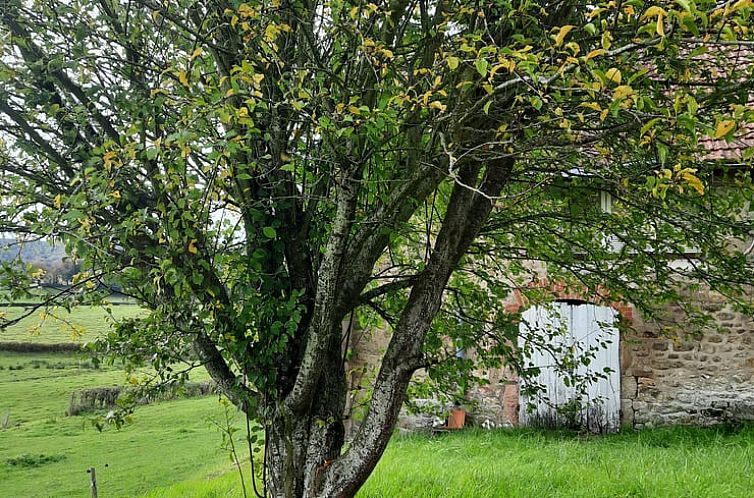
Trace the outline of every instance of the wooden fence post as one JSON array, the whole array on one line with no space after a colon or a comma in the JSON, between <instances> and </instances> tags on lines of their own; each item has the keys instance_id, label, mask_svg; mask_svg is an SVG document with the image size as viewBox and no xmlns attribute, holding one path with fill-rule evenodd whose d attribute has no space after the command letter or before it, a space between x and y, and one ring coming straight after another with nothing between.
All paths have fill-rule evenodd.
<instances>
[{"instance_id":1,"label":"wooden fence post","mask_svg":"<svg viewBox=\"0 0 754 498\"><path fill-rule=\"evenodd\" d=\"M91 486L91 497L93 498L97 498L97 489L96 474L95 467L90 467L86 472L90 474Z\"/></svg>"}]
</instances>

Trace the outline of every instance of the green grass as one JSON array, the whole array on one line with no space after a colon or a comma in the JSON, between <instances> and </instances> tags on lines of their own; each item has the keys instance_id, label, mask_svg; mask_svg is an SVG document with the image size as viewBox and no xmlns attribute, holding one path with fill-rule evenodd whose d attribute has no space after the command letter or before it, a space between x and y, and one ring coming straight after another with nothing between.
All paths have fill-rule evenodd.
<instances>
[{"instance_id":1,"label":"green grass","mask_svg":"<svg viewBox=\"0 0 754 498\"><path fill-rule=\"evenodd\" d=\"M210 419L222 417L216 398L206 397L144 406L137 410L134 422L119 430L111 429L99 434L87 421L86 417L62 417L41 419L7 430L0 430L0 497L88 497L88 477L85 469L96 466L100 496L115 497L140 495L156 487L191 479L227 473L230 469L227 452L220 448L220 434L210 423ZM16 462L29 462L20 465Z\"/></svg>"},{"instance_id":2,"label":"green grass","mask_svg":"<svg viewBox=\"0 0 754 498\"><path fill-rule=\"evenodd\" d=\"M0 417L9 412L13 421L24 424L42 420L59 418L63 416L70 400L71 393L76 389L123 384L126 379L123 371L111 368L93 369L90 361L79 355L8 353L0 353Z\"/></svg>"},{"instance_id":3,"label":"green grass","mask_svg":"<svg viewBox=\"0 0 754 498\"><path fill-rule=\"evenodd\" d=\"M70 313L60 307L47 313L37 312L5 330L0 331L0 342L31 342L51 344L69 342L84 342L92 340L108 332L113 318L118 319L138 316L145 312L136 305L120 305L112 307L112 319L102 307L77 307ZM6 318L12 319L21 315L25 310L20 307L0 307L0 312L4 312Z\"/></svg>"},{"instance_id":4,"label":"green grass","mask_svg":"<svg viewBox=\"0 0 754 498\"><path fill-rule=\"evenodd\" d=\"M223 409L215 396L170 401L137 408L133 423L119 430L109 429L100 434L92 424L93 415L65 416L72 392L77 389L124 384L126 373L116 367L93 368L91 361L80 355L69 354L0 352L0 497L90 497L87 467L96 466L100 496L115 497L133 497L161 486L226 474L232 469L227 451L221 448L222 436L211 420L223 420ZM38 335L30 335L19 327L0 333L0 341L18 340L29 342L66 342L71 340L67 326L47 319ZM87 328L86 340L109 330L104 311L97 308L78 308L68 319ZM134 315L141 312L136 306L119 306L112 309L119 316ZM206 370L192 372L192 382L208 378Z\"/></svg>"},{"instance_id":5,"label":"green grass","mask_svg":"<svg viewBox=\"0 0 754 498\"><path fill-rule=\"evenodd\" d=\"M711 429L678 428L649 430L639 433L633 432L604 437L588 437L559 433L552 434L523 430L484 432L466 432L433 437L415 436L394 438L373 474L357 497L363 498L656 498L750 498L754 493L754 426L736 431L723 428ZM229 474L218 479L192 482L153 491L146 498L240 498L236 475Z\"/></svg>"},{"instance_id":6,"label":"green grass","mask_svg":"<svg viewBox=\"0 0 754 498\"><path fill-rule=\"evenodd\" d=\"M102 496L134 496L159 486L229 471L227 452L220 449L221 435L209 421L222 419L223 411L215 396L180 400L140 407L135 414L134 423L120 430L111 429L98 433L91 423L92 416L68 417L64 415L72 391L79 388L123 384L125 373L115 368L95 370L87 360L74 355L52 355L0 353L0 496L69 497L88 496L86 468L96 466ZM206 378L206 372L197 372L192 381Z\"/></svg>"},{"instance_id":7,"label":"green grass","mask_svg":"<svg viewBox=\"0 0 754 498\"><path fill-rule=\"evenodd\" d=\"M416 436L395 438L358 498L543 498L748 498L754 495L754 425L736 431L724 428L704 429L674 428L596 437L522 430L487 432L468 431L435 437ZM89 416L65 417L71 393L76 389L122 384L126 375L116 367L93 369L90 361L78 355L0 353L0 497L89 497L87 467L96 466L101 496L160 498L241 498L239 481L226 452L220 448L221 436L209 421L221 419L223 411L214 397L178 400L141 407L136 412L135 423L120 430L95 431ZM0 341L65 342L71 339L66 325L47 320L38 335L30 335L20 327L0 334ZM78 308L69 319L87 328L84 339L108 331L104 312L97 308ZM142 312L134 306L113 307L120 317ZM197 372L192 381L207 378L206 372Z\"/></svg>"},{"instance_id":8,"label":"green grass","mask_svg":"<svg viewBox=\"0 0 754 498\"><path fill-rule=\"evenodd\" d=\"M455 434L435 439L420 438L396 440L358 497L365 498L399 496L438 497L584 498L591 497L610 498L750 497L754 488L754 475L751 471L754 455L754 429L748 429L736 434L727 434L719 430L701 430L678 428L673 430L659 430L606 437L578 438L571 435L557 435L528 432Z\"/></svg>"}]
</instances>

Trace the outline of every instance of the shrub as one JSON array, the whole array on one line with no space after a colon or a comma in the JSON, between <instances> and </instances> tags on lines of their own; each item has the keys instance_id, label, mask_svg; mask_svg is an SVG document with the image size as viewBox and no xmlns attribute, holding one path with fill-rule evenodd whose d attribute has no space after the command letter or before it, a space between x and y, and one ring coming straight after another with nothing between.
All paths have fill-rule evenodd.
<instances>
[{"instance_id":1,"label":"shrub","mask_svg":"<svg viewBox=\"0 0 754 498\"><path fill-rule=\"evenodd\" d=\"M36 455L28 454L23 454L16 457L6 459L5 463L8 466L15 467L32 468L41 466L50 463L54 463L65 459L65 455L50 455L40 454Z\"/></svg>"}]
</instances>

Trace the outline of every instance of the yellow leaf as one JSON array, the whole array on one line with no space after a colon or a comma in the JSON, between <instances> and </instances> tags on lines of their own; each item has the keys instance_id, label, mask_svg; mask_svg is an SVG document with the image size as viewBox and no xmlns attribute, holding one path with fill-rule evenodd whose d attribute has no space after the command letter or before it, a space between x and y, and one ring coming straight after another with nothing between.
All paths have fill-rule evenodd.
<instances>
[{"instance_id":1,"label":"yellow leaf","mask_svg":"<svg viewBox=\"0 0 754 498\"><path fill-rule=\"evenodd\" d=\"M714 136L715 139L720 139L727 135L730 132L736 128L736 122L731 120L725 120L718 122Z\"/></svg>"},{"instance_id":2,"label":"yellow leaf","mask_svg":"<svg viewBox=\"0 0 754 498\"><path fill-rule=\"evenodd\" d=\"M663 15L659 15L657 19L656 28L657 34L661 36L661 37L665 37L664 24L664 17Z\"/></svg>"},{"instance_id":3,"label":"yellow leaf","mask_svg":"<svg viewBox=\"0 0 754 498\"><path fill-rule=\"evenodd\" d=\"M573 25L566 25L561 27L558 33L555 37L555 44L556 46L560 46L563 42L565 38L569 33L575 26Z\"/></svg>"},{"instance_id":4,"label":"yellow leaf","mask_svg":"<svg viewBox=\"0 0 754 498\"><path fill-rule=\"evenodd\" d=\"M255 12L253 8L251 8L248 4L244 3L238 7L238 12L242 17L247 18L255 16Z\"/></svg>"},{"instance_id":5,"label":"yellow leaf","mask_svg":"<svg viewBox=\"0 0 754 498\"><path fill-rule=\"evenodd\" d=\"M596 8L587 14L587 19L591 20L595 17L599 16L602 12L606 11L608 9L602 8Z\"/></svg>"},{"instance_id":6,"label":"yellow leaf","mask_svg":"<svg viewBox=\"0 0 754 498\"><path fill-rule=\"evenodd\" d=\"M458 67L460 63L460 59L458 57L452 56L446 59L449 69L454 70Z\"/></svg>"},{"instance_id":7,"label":"yellow leaf","mask_svg":"<svg viewBox=\"0 0 754 498\"><path fill-rule=\"evenodd\" d=\"M348 106L349 113L356 115L360 115L361 113L360 109L357 107L353 105Z\"/></svg>"},{"instance_id":8,"label":"yellow leaf","mask_svg":"<svg viewBox=\"0 0 754 498\"><path fill-rule=\"evenodd\" d=\"M754 4L751 0L738 0L737 2L730 7L730 13L746 8L752 7Z\"/></svg>"},{"instance_id":9,"label":"yellow leaf","mask_svg":"<svg viewBox=\"0 0 754 498\"><path fill-rule=\"evenodd\" d=\"M704 195L705 189L704 185L698 177L694 175L693 170L687 169L683 171L681 177L687 182L689 186L693 188L700 196Z\"/></svg>"},{"instance_id":10,"label":"yellow leaf","mask_svg":"<svg viewBox=\"0 0 754 498\"><path fill-rule=\"evenodd\" d=\"M114 151L109 151L105 153L104 153L102 157L104 163L105 169L109 171L113 166L117 159L117 153Z\"/></svg>"},{"instance_id":11,"label":"yellow leaf","mask_svg":"<svg viewBox=\"0 0 754 498\"><path fill-rule=\"evenodd\" d=\"M585 107L596 111L601 113L602 109L598 102L584 102L579 105L579 107Z\"/></svg>"},{"instance_id":12,"label":"yellow leaf","mask_svg":"<svg viewBox=\"0 0 754 498\"><path fill-rule=\"evenodd\" d=\"M621 83L622 77L621 71L616 68L612 68L608 69L605 75L608 80L614 83L619 84Z\"/></svg>"},{"instance_id":13,"label":"yellow leaf","mask_svg":"<svg viewBox=\"0 0 754 498\"><path fill-rule=\"evenodd\" d=\"M618 86L615 90L613 94L613 100L621 100L633 94L633 90L631 86L625 85L621 85L623 86Z\"/></svg>"},{"instance_id":14,"label":"yellow leaf","mask_svg":"<svg viewBox=\"0 0 754 498\"><path fill-rule=\"evenodd\" d=\"M605 50L609 50L612 45L613 36L612 36L611 32L607 31L605 31L602 35L601 40L602 48Z\"/></svg>"},{"instance_id":15,"label":"yellow leaf","mask_svg":"<svg viewBox=\"0 0 754 498\"><path fill-rule=\"evenodd\" d=\"M188 248L188 252L192 254L197 254L198 252L198 250L195 243L196 241L193 240L189 242Z\"/></svg>"},{"instance_id":16,"label":"yellow leaf","mask_svg":"<svg viewBox=\"0 0 754 498\"><path fill-rule=\"evenodd\" d=\"M181 70L178 76L179 80L182 85L187 87L189 84L187 72L185 70Z\"/></svg>"},{"instance_id":17,"label":"yellow leaf","mask_svg":"<svg viewBox=\"0 0 754 498\"><path fill-rule=\"evenodd\" d=\"M264 39L268 42L274 42L279 32L279 29L273 24L269 24L265 29L264 35Z\"/></svg>"},{"instance_id":18,"label":"yellow leaf","mask_svg":"<svg viewBox=\"0 0 754 498\"><path fill-rule=\"evenodd\" d=\"M62 204L62 198L61 194L57 194L54 199L54 205L56 209L60 209L60 208Z\"/></svg>"},{"instance_id":19,"label":"yellow leaf","mask_svg":"<svg viewBox=\"0 0 754 498\"><path fill-rule=\"evenodd\" d=\"M447 106L443 104L439 101L434 101L429 104L430 109L431 108L436 109L440 111L440 112L444 112L446 110Z\"/></svg>"},{"instance_id":20,"label":"yellow leaf","mask_svg":"<svg viewBox=\"0 0 754 498\"><path fill-rule=\"evenodd\" d=\"M203 54L203 50L202 47L197 47L192 53L190 59L192 61Z\"/></svg>"},{"instance_id":21,"label":"yellow leaf","mask_svg":"<svg viewBox=\"0 0 754 498\"><path fill-rule=\"evenodd\" d=\"M650 18L666 16L667 12L662 8L658 6L650 6L644 13L641 18L641 20L645 20Z\"/></svg>"},{"instance_id":22,"label":"yellow leaf","mask_svg":"<svg viewBox=\"0 0 754 498\"><path fill-rule=\"evenodd\" d=\"M602 49L597 49L590 51L585 57L585 62L590 60L591 59L604 54L606 50Z\"/></svg>"}]
</instances>

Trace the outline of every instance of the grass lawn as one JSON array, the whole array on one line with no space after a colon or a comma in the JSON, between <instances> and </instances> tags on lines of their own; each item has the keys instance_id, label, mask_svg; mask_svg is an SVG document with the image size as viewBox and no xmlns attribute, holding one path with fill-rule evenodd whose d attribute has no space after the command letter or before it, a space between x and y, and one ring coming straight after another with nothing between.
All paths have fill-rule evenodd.
<instances>
[{"instance_id":1,"label":"grass lawn","mask_svg":"<svg viewBox=\"0 0 754 498\"><path fill-rule=\"evenodd\" d=\"M96 466L100 496L115 497L137 496L156 487L182 481L227 473L230 469L228 453L220 448L221 434L210 424L210 419L223 416L215 397L206 397L160 403L143 407L137 410L134 423L119 430L114 429L99 433L88 423L86 417L65 417L38 420L7 430L0 431L0 497L66 498L90 496L87 468Z\"/></svg>"},{"instance_id":2,"label":"grass lawn","mask_svg":"<svg viewBox=\"0 0 754 498\"><path fill-rule=\"evenodd\" d=\"M72 392L77 389L124 384L126 377L124 371L116 367L93 368L91 361L80 355L69 354L0 352L0 498L90 497L87 467L96 466L100 496L115 497L138 496L152 489L188 480L223 475L231 470L228 452L221 448L222 436L212 422L224 420L223 409L215 396L177 400L140 407L136 412L133 423L120 430L112 429L99 433L91 423L92 415L65 417ZM0 342L14 340L29 342L66 342L72 340L66 325L47 319L38 335L30 335L20 326L0 334ZM81 341L108 330L103 310L96 308L78 308L68 319L87 328L87 334ZM117 306L112 308L117 316L133 315L141 312L136 306ZM197 370L192 375L191 381L201 381L208 377L205 370ZM239 440L244 433L237 432Z\"/></svg>"},{"instance_id":3,"label":"grass lawn","mask_svg":"<svg viewBox=\"0 0 754 498\"><path fill-rule=\"evenodd\" d=\"M754 427L734 433L714 429L706 430L677 428L655 430L604 437L579 438L566 434L551 434L523 431L459 434L438 438L411 438L395 440L374 474L360 494L359 498L371 498L397 496L475 498L487 497L534 498L546 497L591 498L694 498L751 497L754 491Z\"/></svg>"},{"instance_id":4,"label":"grass lawn","mask_svg":"<svg viewBox=\"0 0 754 498\"><path fill-rule=\"evenodd\" d=\"M194 478L221 474L229 470L228 453L220 448L221 435L210 421L223 419L223 410L214 396L173 401L140 407L136 412L133 423L120 430L111 429L99 434L90 422L91 416L65 417L65 413L73 389L122 384L125 378L124 372L115 368L94 370L88 361L75 355L0 353L0 491L0 497L89 497L86 468L96 466L101 497L134 496L156 487ZM208 375L202 370L192 380L202 380ZM2 426L7 414L7 425Z\"/></svg>"},{"instance_id":5,"label":"grass lawn","mask_svg":"<svg viewBox=\"0 0 754 498\"><path fill-rule=\"evenodd\" d=\"M754 425L734 431L726 428L700 429L683 428L661 429L599 437L520 430L486 432L467 431L435 437L419 436L395 437L358 498L750 498L754 493ZM231 498L243 495L226 450L220 449L221 435L210 421L223 419L223 409L213 397L178 400L141 407L136 411L135 423L120 430L95 431L88 416L65 417L71 393L76 389L123 384L125 373L114 367L94 369L86 358L68 354L27 354L0 352L0 497L89 497L87 467L97 467L100 496L162 498ZM70 342L70 329L47 319L38 336L29 335L21 326L0 334L0 341ZM108 331L103 310L96 308L78 308L69 319L87 328L87 337ZM142 312L134 306L113 307L119 317ZM208 375L202 371L192 376L192 380L204 380Z\"/></svg>"},{"instance_id":6,"label":"grass lawn","mask_svg":"<svg viewBox=\"0 0 754 498\"><path fill-rule=\"evenodd\" d=\"M51 344L69 342L86 342L106 333L109 329L112 320L104 309L97 307L82 306L74 309L71 314L61 308L43 314L39 312L35 313L8 329L0 332L0 342L31 342ZM119 319L137 316L145 312L136 305L118 305L112 307L112 318ZM0 311L5 313L6 318L11 319L18 316L24 312L24 308L11 306L9 307L0 307ZM82 333L76 332L78 327Z\"/></svg>"},{"instance_id":7,"label":"grass lawn","mask_svg":"<svg viewBox=\"0 0 754 498\"><path fill-rule=\"evenodd\" d=\"M126 379L123 371L111 368L93 369L90 362L80 355L64 354L0 353L0 419L8 413L12 422L25 424L45 420L55 420L63 417L73 391L77 389L105 386L122 385ZM5 434L0 431L0 439Z\"/></svg>"},{"instance_id":8,"label":"grass lawn","mask_svg":"<svg viewBox=\"0 0 754 498\"><path fill-rule=\"evenodd\" d=\"M523 430L484 432L468 432L432 437L418 436L394 438L374 473L359 494L358 498L737 498L754 497L754 426L739 430L675 428L650 430L603 437L582 437L572 434L545 433ZM152 491L145 498L241 498L236 475L229 474L215 480L190 482Z\"/></svg>"}]
</instances>

